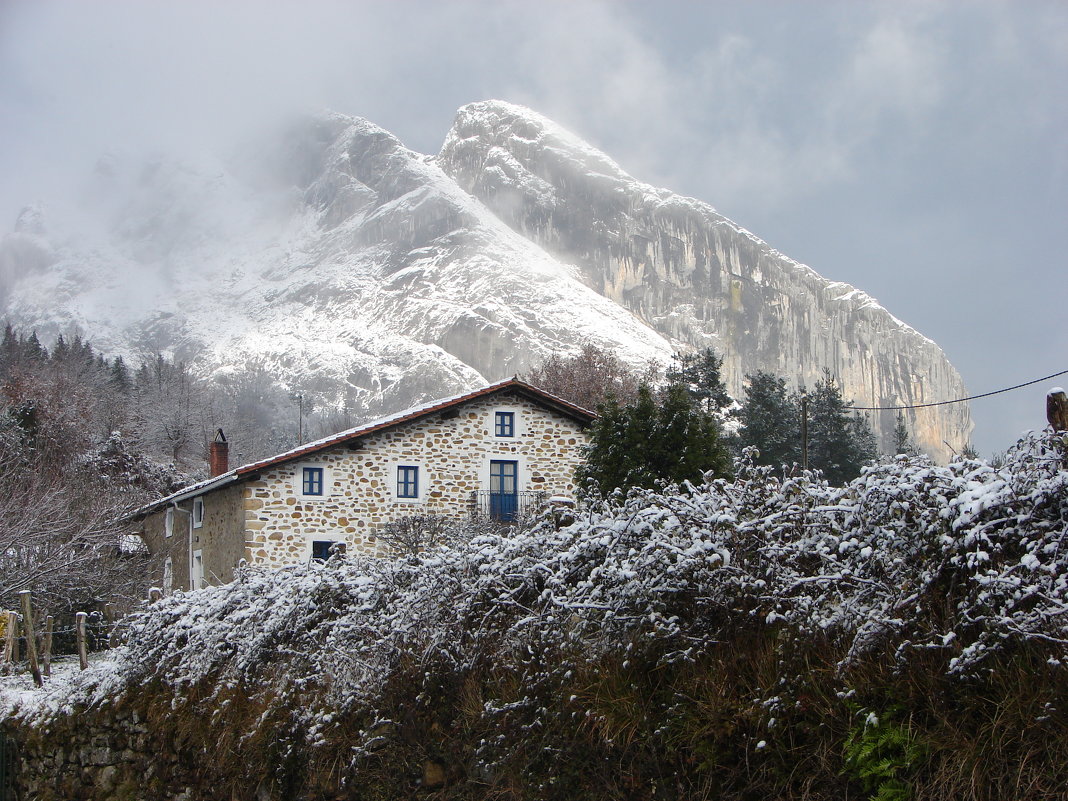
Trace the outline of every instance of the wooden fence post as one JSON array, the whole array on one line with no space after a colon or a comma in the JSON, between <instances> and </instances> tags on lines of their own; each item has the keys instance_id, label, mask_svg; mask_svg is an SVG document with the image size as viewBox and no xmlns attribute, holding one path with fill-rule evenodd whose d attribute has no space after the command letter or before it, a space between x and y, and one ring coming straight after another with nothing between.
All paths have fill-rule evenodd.
<instances>
[{"instance_id":1,"label":"wooden fence post","mask_svg":"<svg viewBox=\"0 0 1068 801\"><path fill-rule=\"evenodd\" d=\"M43 681L37 657L36 641L33 623L32 598L30 590L21 590L19 594L21 602L23 621L23 629L26 640L26 652L31 674L35 684L39 687L43 686Z\"/></svg>"},{"instance_id":2,"label":"wooden fence post","mask_svg":"<svg viewBox=\"0 0 1068 801\"><path fill-rule=\"evenodd\" d=\"M81 670L85 670L88 666L88 662L86 650L86 625L87 613L79 611L76 615L76 633L77 647Z\"/></svg>"},{"instance_id":3,"label":"wooden fence post","mask_svg":"<svg viewBox=\"0 0 1068 801\"><path fill-rule=\"evenodd\" d=\"M52 615L46 616L42 658L43 676L50 677L50 668L54 619Z\"/></svg>"}]
</instances>

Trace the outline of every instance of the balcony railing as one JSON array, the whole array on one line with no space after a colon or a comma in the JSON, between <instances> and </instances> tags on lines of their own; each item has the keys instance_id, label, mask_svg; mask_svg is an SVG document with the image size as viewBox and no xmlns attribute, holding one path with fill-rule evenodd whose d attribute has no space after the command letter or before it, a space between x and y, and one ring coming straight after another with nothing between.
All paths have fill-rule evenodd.
<instances>
[{"instance_id":1,"label":"balcony railing","mask_svg":"<svg viewBox=\"0 0 1068 801\"><path fill-rule=\"evenodd\" d=\"M548 493L539 491L522 491L515 493L503 493L488 491L472 491L470 503L470 513L474 516L482 516L503 522L511 522L530 513L536 512L547 503Z\"/></svg>"}]
</instances>

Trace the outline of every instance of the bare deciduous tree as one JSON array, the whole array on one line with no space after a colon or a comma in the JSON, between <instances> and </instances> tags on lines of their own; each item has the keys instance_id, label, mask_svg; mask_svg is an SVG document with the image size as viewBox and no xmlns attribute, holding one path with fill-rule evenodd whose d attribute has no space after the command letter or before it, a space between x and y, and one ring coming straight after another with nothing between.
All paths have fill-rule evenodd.
<instances>
[{"instance_id":1,"label":"bare deciduous tree","mask_svg":"<svg viewBox=\"0 0 1068 801\"><path fill-rule=\"evenodd\" d=\"M583 344L579 353L573 356L555 354L525 375L523 379L536 386L586 409L595 410L610 396L623 404L636 398L641 383L656 384L660 376L660 366L654 363L649 364L642 370L634 370L612 353L587 342Z\"/></svg>"}]
</instances>

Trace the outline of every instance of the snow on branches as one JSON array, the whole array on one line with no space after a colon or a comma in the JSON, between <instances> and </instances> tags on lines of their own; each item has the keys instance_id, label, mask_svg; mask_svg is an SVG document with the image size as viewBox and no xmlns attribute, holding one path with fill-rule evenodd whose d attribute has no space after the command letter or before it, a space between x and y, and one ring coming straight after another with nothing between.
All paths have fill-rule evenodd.
<instances>
[{"instance_id":1,"label":"snow on branches","mask_svg":"<svg viewBox=\"0 0 1068 801\"><path fill-rule=\"evenodd\" d=\"M657 642L660 663L686 659L740 634L772 625L790 638L824 641L839 648L844 672L861 656L906 660L918 650L938 650L948 675L975 675L999 649L1036 647L1056 670L1068 660L1068 472L1064 440L1054 434L1035 434L1019 443L998 470L981 461L962 459L943 467L910 455L872 467L841 489L808 474L783 476L743 455L736 479L614 496L581 512L576 523L558 530L547 518L522 531L477 532L461 544L394 559L344 557L280 571L244 567L234 583L167 598L133 617L117 664L128 687L153 678L177 687L199 683L272 685L281 695L319 686L329 704L373 708L388 677L402 665L414 675L460 674L479 665L506 665L533 685L551 673L635 642Z\"/></svg>"}]
</instances>

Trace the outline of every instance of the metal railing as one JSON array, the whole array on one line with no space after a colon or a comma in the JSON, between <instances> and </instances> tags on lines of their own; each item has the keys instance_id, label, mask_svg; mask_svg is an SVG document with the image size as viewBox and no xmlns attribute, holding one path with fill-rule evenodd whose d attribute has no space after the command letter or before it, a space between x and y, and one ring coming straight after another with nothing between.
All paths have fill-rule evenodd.
<instances>
[{"instance_id":1,"label":"metal railing","mask_svg":"<svg viewBox=\"0 0 1068 801\"><path fill-rule=\"evenodd\" d=\"M530 513L535 512L547 503L548 493L540 491L522 491L514 493L504 493L482 490L484 491L472 491L469 511L472 516L482 516L502 522L511 522Z\"/></svg>"}]
</instances>

